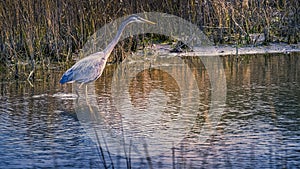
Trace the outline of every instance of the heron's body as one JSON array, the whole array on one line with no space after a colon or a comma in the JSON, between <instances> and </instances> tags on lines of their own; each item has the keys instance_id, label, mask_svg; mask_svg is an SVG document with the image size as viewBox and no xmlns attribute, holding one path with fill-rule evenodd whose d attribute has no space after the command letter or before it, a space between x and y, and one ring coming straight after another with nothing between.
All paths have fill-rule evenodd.
<instances>
[{"instance_id":1,"label":"heron's body","mask_svg":"<svg viewBox=\"0 0 300 169\"><path fill-rule=\"evenodd\" d=\"M152 22L147 20L140 17L136 15L132 15L124 21L122 23L118 30L118 31L114 39L108 45L103 51L92 54L80 60L64 73L60 81L61 84L67 83L71 83L75 82L77 83L84 84L92 82L98 79L101 75L105 67L108 58L113 49L118 42L122 33L122 32L129 23L136 22L148 23L155 24Z\"/></svg>"},{"instance_id":2,"label":"heron's body","mask_svg":"<svg viewBox=\"0 0 300 169\"><path fill-rule=\"evenodd\" d=\"M76 63L69 69L64 73L60 81L61 84L67 83L71 83L75 82L80 83L88 83L97 80L101 75L106 64L107 59L104 57L104 53L102 52L97 52L86 57Z\"/></svg>"}]
</instances>

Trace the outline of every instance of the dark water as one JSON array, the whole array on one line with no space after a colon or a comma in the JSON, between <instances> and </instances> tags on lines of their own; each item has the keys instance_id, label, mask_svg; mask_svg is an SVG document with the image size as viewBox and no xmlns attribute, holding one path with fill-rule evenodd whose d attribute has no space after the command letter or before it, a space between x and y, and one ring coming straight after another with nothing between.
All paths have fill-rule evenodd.
<instances>
[{"instance_id":1,"label":"dark water","mask_svg":"<svg viewBox=\"0 0 300 169\"><path fill-rule=\"evenodd\" d=\"M225 57L219 58L222 66L212 63L205 64L205 58L193 57L185 58L179 63L171 61L167 63L156 57L155 61L161 65L156 67L155 64L135 61L130 65L111 65L107 66L101 78L94 83L88 86L87 99L83 88L78 89L80 97L76 99L74 90L77 86L59 84L59 79L64 70L49 69L36 71L32 86L26 80L26 74L20 74L17 80L11 72L1 73L0 126L0 168L185 168L296 168L300 166L300 54L280 55L243 56L238 60L234 57ZM212 64L213 71L218 73L211 74L208 69L207 64Z\"/></svg>"}]
</instances>

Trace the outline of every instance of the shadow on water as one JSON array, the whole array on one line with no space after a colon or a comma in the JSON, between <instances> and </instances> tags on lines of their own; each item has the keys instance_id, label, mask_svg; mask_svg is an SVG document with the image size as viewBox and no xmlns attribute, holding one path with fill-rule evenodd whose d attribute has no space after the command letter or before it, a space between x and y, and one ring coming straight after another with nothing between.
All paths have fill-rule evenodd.
<instances>
[{"instance_id":1,"label":"shadow on water","mask_svg":"<svg viewBox=\"0 0 300 169\"><path fill-rule=\"evenodd\" d=\"M33 88L23 80L8 80L7 75L1 74L0 125L0 166L7 168L20 168L25 166L29 168L56 168L60 167L69 168L254 168L291 168L299 166L300 118L300 61L299 54L281 55L274 55L242 56L237 61L235 57L222 57L227 87L226 104L215 132L205 142L199 141L199 136L204 125L210 123L209 111L212 95L212 86L209 75L204 65L199 57L189 57L183 58L184 64L188 66L190 73L185 67L174 66L168 71L146 64L144 68L124 83L128 85L126 89L116 87L114 79L121 65L108 65L105 69L103 74L95 83L88 85L88 95L86 99L83 88L79 90L80 95L79 99L74 98L71 86L57 84L63 71L49 70L37 73ZM197 101L196 112L180 111L196 99ZM194 90L193 83L189 78L176 79L170 72L182 77L193 76L196 82L197 91ZM120 73L117 79L126 79L124 74ZM132 71L129 67L126 71Z\"/></svg>"}]
</instances>

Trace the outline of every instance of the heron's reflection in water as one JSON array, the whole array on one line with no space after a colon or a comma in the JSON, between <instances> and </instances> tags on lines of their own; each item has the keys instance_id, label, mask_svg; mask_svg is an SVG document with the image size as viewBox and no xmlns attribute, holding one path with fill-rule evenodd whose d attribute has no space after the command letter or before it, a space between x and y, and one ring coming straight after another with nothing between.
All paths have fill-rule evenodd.
<instances>
[{"instance_id":1,"label":"heron's reflection in water","mask_svg":"<svg viewBox=\"0 0 300 169\"><path fill-rule=\"evenodd\" d=\"M124 159L137 157L142 158L147 161L149 155L158 157L166 151L172 152L172 146L177 144L189 136L189 132L195 128L192 127L197 119L197 113L200 108L192 106L199 104L201 95L195 86L199 85L187 78L182 77L193 76L201 79L201 75L194 75L199 73L193 69L192 75L188 72L186 67L180 66L173 67L168 65L168 71L155 68L147 68L139 72L126 82L127 88L120 93L119 97L123 99L127 99L126 102L121 102L123 109L119 109L115 104L112 94L113 73L115 69L114 65L110 65L105 71L103 76L94 84L88 85L88 98L81 97L77 100L76 107L76 112L82 126L84 126L88 136L101 148L102 154L106 154L107 158L113 154ZM79 90L79 94L84 96L84 90ZM175 72L177 79L172 76L170 72ZM189 111L185 111L192 107L197 110ZM208 85L202 90L208 90ZM118 78L124 79L122 74ZM201 80L201 86L205 86ZM122 90L117 88L113 90Z\"/></svg>"}]
</instances>

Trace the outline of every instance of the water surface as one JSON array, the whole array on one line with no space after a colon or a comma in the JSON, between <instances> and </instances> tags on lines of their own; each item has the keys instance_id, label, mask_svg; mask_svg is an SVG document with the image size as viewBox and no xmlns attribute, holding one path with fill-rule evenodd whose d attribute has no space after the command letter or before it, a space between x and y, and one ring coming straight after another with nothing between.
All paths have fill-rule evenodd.
<instances>
[{"instance_id":1,"label":"water surface","mask_svg":"<svg viewBox=\"0 0 300 169\"><path fill-rule=\"evenodd\" d=\"M142 60L143 65L129 78L126 72L115 74L119 69L121 65L108 65L100 79L88 88L88 96L86 100L83 89L79 90L80 98L76 99L72 85L60 85L59 80L64 70L49 69L43 70L36 70L35 78L32 82L33 88L25 79L25 74L16 79L11 72L1 73L0 126L0 168L142 168L294 168L300 165L300 67L300 54L283 55L273 54L244 56L238 59L234 57L220 57L226 78L226 100L217 123L212 122L210 115L214 86L212 79L202 61L199 57L190 57L184 58L182 63L172 63L164 64L164 68L147 64ZM204 135L203 128L209 130L215 129L209 137L204 141L198 138ZM122 86L116 87L116 83L127 84L125 91ZM125 68L129 72L133 72L133 65ZM135 61L136 67L142 62Z\"/></svg>"}]
</instances>

